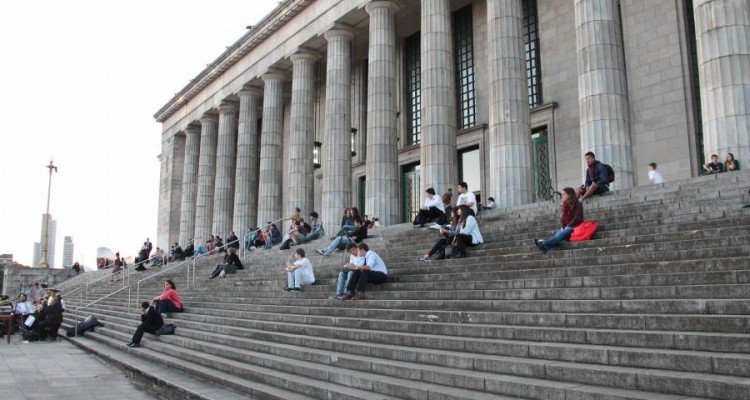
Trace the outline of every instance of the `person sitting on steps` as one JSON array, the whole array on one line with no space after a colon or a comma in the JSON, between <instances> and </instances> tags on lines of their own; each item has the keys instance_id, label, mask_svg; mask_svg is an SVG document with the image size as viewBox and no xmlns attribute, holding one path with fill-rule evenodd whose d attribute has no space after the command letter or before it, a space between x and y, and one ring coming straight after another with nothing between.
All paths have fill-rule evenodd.
<instances>
[{"instance_id":1,"label":"person sitting on steps","mask_svg":"<svg viewBox=\"0 0 750 400\"><path fill-rule=\"evenodd\" d=\"M444 205L442 199L435 194L435 190L433 188L429 188L425 191L426 195L424 206L419 211L413 223L416 226L423 227L425 223L439 218L443 216L445 212Z\"/></svg>"},{"instance_id":2,"label":"person sitting on steps","mask_svg":"<svg viewBox=\"0 0 750 400\"><path fill-rule=\"evenodd\" d=\"M375 252L370 250L366 243L360 243L357 247L359 252L359 256L364 258L366 262L361 266L355 266L351 265L344 268L354 271L347 285L345 295L340 299L345 300L363 300L365 290L367 283L380 284L387 282L388 278L387 268L381 257Z\"/></svg>"},{"instance_id":3,"label":"person sitting on steps","mask_svg":"<svg viewBox=\"0 0 750 400\"><path fill-rule=\"evenodd\" d=\"M451 212L451 220L450 224L440 228L440 232L441 236L429 252L419 259L419 261L426 262L430 262L436 254L442 255L446 246L452 242L456 234L458 234L458 210L456 209Z\"/></svg>"},{"instance_id":4,"label":"person sitting on steps","mask_svg":"<svg viewBox=\"0 0 750 400\"><path fill-rule=\"evenodd\" d=\"M350 255L349 262L343 266L343 269L339 272L337 282L336 294L328 298L332 299L341 299L345 293L346 286L353 276L353 272L356 267L360 267L364 265L365 259L359 255L359 250L356 244L351 243L346 246L346 250Z\"/></svg>"},{"instance_id":5,"label":"person sitting on steps","mask_svg":"<svg viewBox=\"0 0 750 400\"><path fill-rule=\"evenodd\" d=\"M458 206L457 214L459 218L458 225L458 232L454 238L453 243L456 247L454 253L453 258L462 258L467 256L465 246L474 246L483 243L483 238L480 232L478 224L473 212L472 209L465 205Z\"/></svg>"},{"instance_id":6,"label":"person sitting on steps","mask_svg":"<svg viewBox=\"0 0 750 400\"><path fill-rule=\"evenodd\" d=\"M583 205L577 199L575 192L572 188L567 187L563 189L561 209L561 221L560 229L555 232L554 235L546 239L535 239L533 243L544 253L554 247L560 242L569 238L573 232L575 227L579 225L584 220Z\"/></svg>"},{"instance_id":7,"label":"person sitting on steps","mask_svg":"<svg viewBox=\"0 0 750 400\"><path fill-rule=\"evenodd\" d=\"M297 248L294 252L295 261L292 263L287 265L285 269L287 273L287 284L286 291L301 291L301 286L312 285L315 281L314 273L312 264L305 256L305 251L301 248Z\"/></svg>"},{"instance_id":8,"label":"person sitting on steps","mask_svg":"<svg viewBox=\"0 0 750 400\"><path fill-rule=\"evenodd\" d=\"M141 304L141 323L137 328L131 340L127 345L129 347L141 347L140 343L143 335L146 332L154 334L164 325L163 318L150 303L146 301Z\"/></svg>"},{"instance_id":9,"label":"person sitting on steps","mask_svg":"<svg viewBox=\"0 0 750 400\"><path fill-rule=\"evenodd\" d=\"M720 173L724 172L724 164L720 162L717 154L713 154L711 157L711 162L704 165L703 168L705 174L707 175Z\"/></svg>"},{"instance_id":10,"label":"person sitting on steps","mask_svg":"<svg viewBox=\"0 0 750 400\"><path fill-rule=\"evenodd\" d=\"M357 216L355 219L355 230L348 236L339 236L335 237L326 249L317 249L316 251L320 254L327 256L340 247L343 249L344 246L350 243L359 243L367 237L367 229L361 217Z\"/></svg>"},{"instance_id":11,"label":"person sitting on steps","mask_svg":"<svg viewBox=\"0 0 750 400\"><path fill-rule=\"evenodd\" d=\"M156 296L151 300L155 307L162 317L167 317L167 313L176 312L183 312L183 305L179 295L176 290L176 287L173 281L169 280L165 280L164 285L164 292L160 295Z\"/></svg>"},{"instance_id":12,"label":"person sitting on steps","mask_svg":"<svg viewBox=\"0 0 750 400\"><path fill-rule=\"evenodd\" d=\"M596 160L594 152L587 152L585 155L585 159L587 166L584 186L580 186L576 193L580 201L585 201L589 198L595 195L600 195L609 191L609 175L607 169L604 164Z\"/></svg>"},{"instance_id":13,"label":"person sitting on steps","mask_svg":"<svg viewBox=\"0 0 750 400\"><path fill-rule=\"evenodd\" d=\"M226 274L234 274L236 270L240 270L245 269L241 262L239 258L236 254L236 248L232 247L228 247L227 251L222 264L218 264L210 274L209 279L213 279L217 277L224 278Z\"/></svg>"}]
</instances>

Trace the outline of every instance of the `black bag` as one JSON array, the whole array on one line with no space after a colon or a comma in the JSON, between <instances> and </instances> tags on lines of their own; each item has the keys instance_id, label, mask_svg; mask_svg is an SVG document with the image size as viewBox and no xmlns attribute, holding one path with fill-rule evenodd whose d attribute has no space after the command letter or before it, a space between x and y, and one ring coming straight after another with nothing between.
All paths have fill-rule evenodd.
<instances>
[{"instance_id":1,"label":"black bag","mask_svg":"<svg viewBox=\"0 0 750 400\"><path fill-rule=\"evenodd\" d=\"M165 324L154 333L156 336L169 335L174 335L176 330L176 326L174 324L170 323L171 324Z\"/></svg>"},{"instance_id":2,"label":"black bag","mask_svg":"<svg viewBox=\"0 0 750 400\"><path fill-rule=\"evenodd\" d=\"M449 244L450 245L446 245L443 251L444 257L444 259L448 259L452 258L455 254L455 245Z\"/></svg>"},{"instance_id":3,"label":"black bag","mask_svg":"<svg viewBox=\"0 0 750 400\"><path fill-rule=\"evenodd\" d=\"M606 164L603 164L607 172L608 176L608 183L611 183L615 181L615 173L613 169L610 165Z\"/></svg>"},{"instance_id":4,"label":"black bag","mask_svg":"<svg viewBox=\"0 0 750 400\"><path fill-rule=\"evenodd\" d=\"M82 336L86 331L90 331L94 332L96 327L103 326L97 319L94 315L90 315L81 323L77 324L77 336ZM70 327L66 329L66 336L71 337L76 336L76 327Z\"/></svg>"},{"instance_id":5,"label":"black bag","mask_svg":"<svg viewBox=\"0 0 750 400\"><path fill-rule=\"evenodd\" d=\"M292 241L293 240L289 239L283 243L279 248L279 250L285 250L290 249L290 244L291 246Z\"/></svg>"}]
</instances>

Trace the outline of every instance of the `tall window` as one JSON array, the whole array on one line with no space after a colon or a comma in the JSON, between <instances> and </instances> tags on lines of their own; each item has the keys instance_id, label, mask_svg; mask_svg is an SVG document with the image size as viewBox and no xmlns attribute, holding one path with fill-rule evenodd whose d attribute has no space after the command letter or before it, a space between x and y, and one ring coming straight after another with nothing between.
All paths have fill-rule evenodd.
<instances>
[{"instance_id":1,"label":"tall window","mask_svg":"<svg viewBox=\"0 0 750 400\"><path fill-rule=\"evenodd\" d=\"M457 118L457 128L460 130L476 125L476 98L474 68L473 37L472 9L470 5L460 9L453 13L454 44L456 68Z\"/></svg>"},{"instance_id":2,"label":"tall window","mask_svg":"<svg viewBox=\"0 0 750 400\"><path fill-rule=\"evenodd\" d=\"M689 66L692 95L693 95L692 102L695 124L694 128L695 132L697 157L700 165L704 165L705 159L703 137L702 109L700 97L701 94L699 80L699 68L698 61L694 14L693 9L693 0L685 0L684 5L686 21L686 34L690 56Z\"/></svg>"},{"instance_id":3,"label":"tall window","mask_svg":"<svg viewBox=\"0 0 750 400\"><path fill-rule=\"evenodd\" d=\"M524 33L527 85L529 100L529 104L531 108L542 104L541 77L538 21L537 10L537 0L523 0L524 12Z\"/></svg>"},{"instance_id":4,"label":"tall window","mask_svg":"<svg viewBox=\"0 0 750 400\"><path fill-rule=\"evenodd\" d=\"M405 64L406 101L407 117L407 135L406 139L407 145L414 145L420 143L421 137L421 70L420 55L421 49L420 40L420 33L418 32L405 39L404 54Z\"/></svg>"}]
</instances>

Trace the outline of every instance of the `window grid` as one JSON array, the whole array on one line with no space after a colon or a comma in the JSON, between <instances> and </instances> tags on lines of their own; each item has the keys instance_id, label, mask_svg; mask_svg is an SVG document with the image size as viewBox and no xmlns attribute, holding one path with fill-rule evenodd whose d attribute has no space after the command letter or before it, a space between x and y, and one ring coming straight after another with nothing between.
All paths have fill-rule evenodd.
<instances>
[{"instance_id":1,"label":"window grid","mask_svg":"<svg viewBox=\"0 0 750 400\"><path fill-rule=\"evenodd\" d=\"M405 76L407 116L407 132L406 139L407 145L412 145L419 144L421 140L421 53L420 33L418 32L405 39L404 51L405 53Z\"/></svg>"},{"instance_id":2,"label":"window grid","mask_svg":"<svg viewBox=\"0 0 750 400\"><path fill-rule=\"evenodd\" d=\"M474 67L473 38L473 32L472 9L470 5L460 9L453 13L454 44L456 69L457 119L457 128L460 130L476 125L476 97Z\"/></svg>"},{"instance_id":3,"label":"window grid","mask_svg":"<svg viewBox=\"0 0 750 400\"><path fill-rule=\"evenodd\" d=\"M532 108L542 104L541 75L539 40L538 18L537 13L537 0L523 0L524 10L523 24L524 34L527 85L529 101L529 106Z\"/></svg>"}]
</instances>

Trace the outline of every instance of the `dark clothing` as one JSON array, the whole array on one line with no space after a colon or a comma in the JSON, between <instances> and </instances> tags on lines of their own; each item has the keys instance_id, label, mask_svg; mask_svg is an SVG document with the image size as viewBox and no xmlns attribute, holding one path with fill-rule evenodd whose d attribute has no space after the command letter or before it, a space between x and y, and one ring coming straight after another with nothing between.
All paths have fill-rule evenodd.
<instances>
[{"instance_id":1,"label":"dark clothing","mask_svg":"<svg viewBox=\"0 0 750 400\"><path fill-rule=\"evenodd\" d=\"M355 229L349 236L354 239L355 243L360 243L366 238L368 234L368 230L366 225L362 225L361 227Z\"/></svg>"},{"instance_id":2,"label":"dark clothing","mask_svg":"<svg viewBox=\"0 0 750 400\"><path fill-rule=\"evenodd\" d=\"M182 257L185 258L192 257L195 251L194 245L191 242L184 251Z\"/></svg>"},{"instance_id":3,"label":"dark clothing","mask_svg":"<svg viewBox=\"0 0 750 400\"><path fill-rule=\"evenodd\" d=\"M227 246L227 247L231 247L236 249L240 249L240 244L237 236L235 235L231 235L226 238Z\"/></svg>"},{"instance_id":4,"label":"dark clothing","mask_svg":"<svg viewBox=\"0 0 750 400\"><path fill-rule=\"evenodd\" d=\"M465 234L457 234L455 237L455 250L454 252L455 256L466 256L465 246L474 246L471 235Z\"/></svg>"},{"instance_id":5,"label":"dark clothing","mask_svg":"<svg viewBox=\"0 0 750 400\"><path fill-rule=\"evenodd\" d=\"M225 274L233 274L236 270L240 270L245 269L241 262L239 258L236 254L228 254L225 255L223 264L217 265L210 275L210 278L215 278L220 275L221 271L226 271Z\"/></svg>"},{"instance_id":6,"label":"dark clothing","mask_svg":"<svg viewBox=\"0 0 750 400\"><path fill-rule=\"evenodd\" d=\"M724 164L724 171L727 172L740 170L740 164L738 160L734 160L733 163L733 164L728 163L728 162Z\"/></svg>"},{"instance_id":7,"label":"dark clothing","mask_svg":"<svg viewBox=\"0 0 750 400\"><path fill-rule=\"evenodd\" d=\"M173 260L177 261L178 260L184 260L184 253L182 248L178 245L179 246L174 247L172 251L172 256Z\"/></svg>"},{"instance_id":8,"label":"dark clothing","mask_svg":"<svg viewBox=\"0 0 750 400\"><path fill-rule=\"evenodd\" d=\"M716 162L718 163L711 163L707 164L707 166L710 171L707 171L708 174L715 173L719 173L724 172L724 164L720 162Z\"/></svg>"},{"instance_id":9,"label":"dark clothing","mask_svg":"<svg viewBox=\"0 0 750 400\"><path fill-rule=\"evenodd\" d=\"M164 325L163 319L159 313L152 306L147 309L145 314L141 315L141 319L142 323L138 327L131 340L132 343L139 344L141 340L144 332L147 332L153 334Z\"/></svg>"},{"instance_id":10,"label":"dark clothing","mask_svg":"<svg viewBox=\"0 0 750 400\"><path fill-rule=\"evenodd\" d=\"M584 217L582 204L577 200L575 200L574 204L570 210L567 204L563 205L562 209L561 222L561 227L576 227L582 222Z\"/></svg>"},{"instance_id":11,"label":"dark clothing","mask_svg":"<svg viewBox=\"0 0 750 400\"><path fill-rule=\"evenodd\" d=\"M183 312L183 308L178 308L172 301L168 300L158 300L157 302L156 300L156 305L158 313L166 313L179 312Z\"/></svg>"},{"instance_id":12,"label":"dark clothing","mask_svg":"<svg viewBox=\"0 0 750 400\"><path fill-rule=\"evenodd\" d=\"M386 283L388 276L381 272L366 270L356 270L352 271L352 275L347 285L347 291L350 293L354 293L355 289L359 292L364 292L367 283L378 284Z\"/></svg>"},{"instance_id":13,"label":"dark clothing","mask_svg":"<svg viewBox=\"0 0 750 400\"><path fill-rule=\"evenodd\" d=\"M38 333L40 337L45 338L49 335L55 337L63 319L62 315L63 311L61 303L59 302L45 307L38 313L35 315L36 320L33 326L33 330Z\"/></svg>"},{"instance_id":14,"label":"dark clothing","mask_svg":"<svg viewBox=\"0 0 750 400\"><path fill-rule=\"evenodd\" d=\"M609 176L606 168L603 163L595 160L593 164L587 168L585 183L586 188L592 186L592 184L597 183L600 187L605 186L608 191L609 180Z\"/></svg>"},{"instance_id":15,"label":"dark clothing","mask_svg":"<svg viewBox=\"0 0 750 400\"><path fill-rule=\"evenodd\" d=\"M438 219L445 215L443 211L436 207L430 207L428 210L420 209L414 221L414 225L423 225L424 223Z\"/></svg>"}]
</instances>

